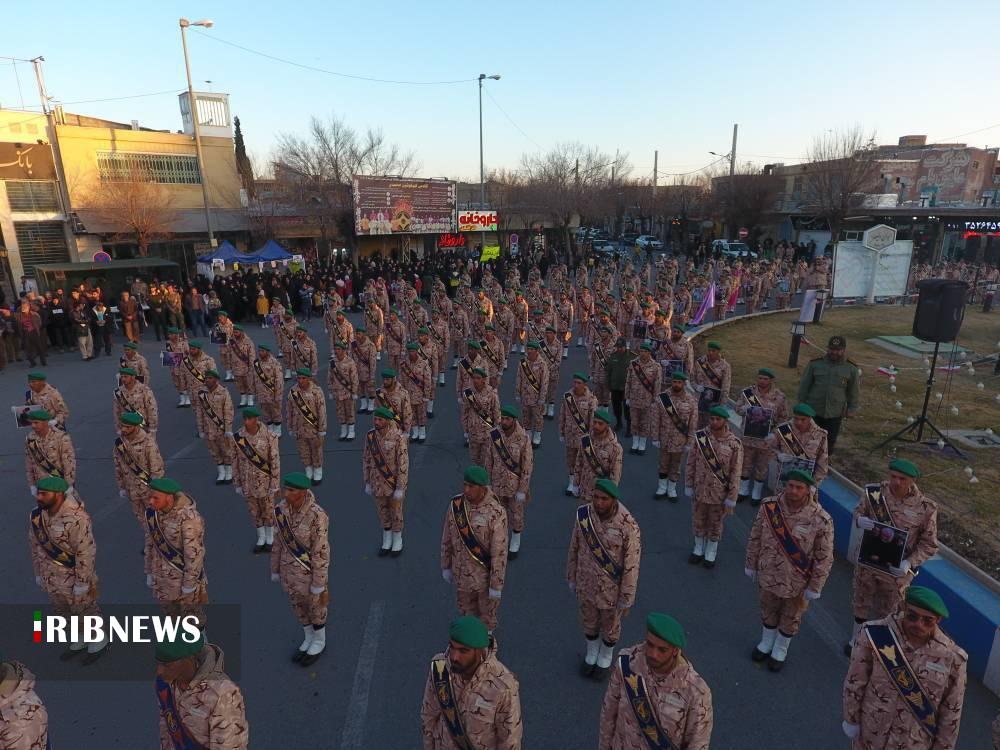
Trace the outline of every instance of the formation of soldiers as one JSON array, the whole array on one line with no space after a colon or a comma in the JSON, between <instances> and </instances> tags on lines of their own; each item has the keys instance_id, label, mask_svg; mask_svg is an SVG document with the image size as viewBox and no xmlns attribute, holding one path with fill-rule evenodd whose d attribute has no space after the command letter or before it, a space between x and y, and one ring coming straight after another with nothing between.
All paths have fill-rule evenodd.
<instances>
[{"instance_id":1,"label":"formation of soldiers","mask_svg":"<svg viewBox=\"0 0 1000 750\"><path fill-rule=\"evenodd\" d=\"M710 341L700 357L683 334L692 296L672 257L641 278L631 266L575 272L554 265L544 282L536 268L522 284L516 273L501 281L487 271L478 290L464 277L453 300L435 283L429 314L409 286L391 308L385 286L374 280L367 289L363 324L352 325L335 305L324 318L332 352L323 389L315 341L279 303L273 311L275 346L254 343L220 314L222 374L201 344L169 328L166 350L182 355L170 372L180 408L192 407L199 436L218 467L216 481L244 498L256 536L251 553L271 555L271 580L281 585L304 635L291 660L309 667L325 653L329 594L329 519L314 493L322 481L328 398L334 402L340 441L354 441L358 414L372 415L362 451L362 487L373 500L380 533L379 557L401 556L411 447L428 441L428 421L451 358L461 433L470 456L461 487L444 509L439 561L442 579L454 587L458 617L450 624L447 651L433 657L420 716L425 748L519 748L523 742L518 680L499 660L496 631L509 563L520 554L533 473L547 420L558 421L570 496L578 498L568 545L565 580L577 600L584 641L580 672L586 679L610 679L601 715L600 748L708 748L713 724L711 691L685 655L684 626L666 613L648 613L644 642L618 650L623 621L634 607L640 572L641 532L619 489L626 452L618 437L622 423L608 412L619 394L634 455L659 450L654 500L679 501L678 482L692 502L692 564L714 568L726 519L742 501L758 508L745 558L745 573L758 587L762 635L748 656L780 672L809 603L820 598L833 562L833 526L816 493L829 468L826 435L808 404L789 405L772 370L762 366L753 382L736 392L721 346ZM935 592L910 585L919 567L937 550L936 507L915 485L920 470L908 460L894 460L883 482L866 486L853 522L863 532L891 525L908 531L904 559L888 572L857 566L854 582L855 629L846 648L852 660L844 691L844 731L860 747L875 747L877 737L908 737L907 747L952 748L964 691L965 654L936 626L948 612ZM203 520L194 498L168 476L156 440L159 414L146 361L126 343L114 397L116 480L143 531L146 582L165 613L203 616L208 597ZM28 484L36 498L30 536L37 580L58 612L98 612L91 520L75 487L76 463L65 402L43 373L30 373L25 461ZM224 675L221 649L203 640L196 644L166 643L157 651L162 747L247 747L250 732L238 687ZM765 434L743 435L733 428L734 417L770 408L773 422ZM557 392L574 335L590 366L571 374L569 391ZM286 424L304 471L282 472L278 443ZM107 652L106 644L71 644L64 658L91 663ZM25 706L34 699L26 666L3 664L24 686ZM909 693L887 677L902 666L912 669ZM502 403L498 392L512 368L515 403ZM235 428L236 407L224 381L236 382L242 426ZM40 701L23 730L47 722ZM624 378L615 377L613 357L626 356ZM885 663L885 644L897 648L897 663Z\"/></svg>"}]
</instances>

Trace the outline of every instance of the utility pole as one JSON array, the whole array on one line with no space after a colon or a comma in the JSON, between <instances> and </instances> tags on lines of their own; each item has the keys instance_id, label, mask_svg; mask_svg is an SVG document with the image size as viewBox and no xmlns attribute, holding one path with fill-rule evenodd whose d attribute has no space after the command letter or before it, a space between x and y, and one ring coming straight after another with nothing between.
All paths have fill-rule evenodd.
<instances>
[{"instance_id":1,"label":"utility pole","mask_svg":"<svg viewBox=\"0 0 1000 750\"><path fill-rule=\"evenodd\" d=\"M655 216L656 208L655 204L657 195L658 167L658 150L654 150L654 163L652 185L652 198L653 206L650 215L650 233L655 235ZM662 235L659 239L663 240Z\"/></svg>"},{"instance_id":2,"label":"utility pole","mask_svg":"<svg viewBox=\"0 0 1000 750\"><path fill-rule=\"evenodd\" d=\"M732 179L735 174L736 152L737 146L738 124L734 123L733 130L732 146L730 154L730 178Z\"/></svg>"},{"instance_id":3,"label":"utility pole","mask_svg":"<svg viewBox=\"0 0 1000 750\"><path fill-rule=\"evenodd\" d=\"M729 212L732 219L733 197L735 193L735 183L734 185L738 128L738 124L734 123L732 145L729 155L730 164L729 177L730 208ZM736 239L736 230L735 226L729 226L728 231L729 239Z\"/></svg>"},{"instance_id":4,"label":"utility pole","mask_svg":"<svg viewBox=\"0 0 1000 750\"><path fill-rule=\"evenodd\" d=\"M189 98L189 104L192 119L197 161L199 167L207 231L210 248L215 249L217 244L214 234L210 209L207 182L207 177L203 155L200 133L199 116L196 99L192 83L188 51L186 43L186 29L191 25L209 28L214 24L208 20L192 22L182 18L179 22Z\"/></svg>"}]
</instances>

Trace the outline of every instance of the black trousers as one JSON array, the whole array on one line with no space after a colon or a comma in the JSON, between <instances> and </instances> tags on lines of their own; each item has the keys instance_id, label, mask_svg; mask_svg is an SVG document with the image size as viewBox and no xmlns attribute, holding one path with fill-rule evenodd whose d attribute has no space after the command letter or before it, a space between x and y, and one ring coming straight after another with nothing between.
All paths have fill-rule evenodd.
<instances>
[{"instance_id":1,"label":"black trousers","mask_svg":"<svg viewBox=\"0 0 1000 750\"><path fill-rule=\"evenodd\" d=\"M829 418L823 418L816 416L814 420L816 424L828 432L828 454L832 455L833 453L843 417Z\"/></svg>"},{"instance_id":2,"label":"black trousers","mask_svg":"<svg viewBox=\"0 0 1000 750\"><path fill-rule=\"evenodd\" d=\"M631 420L629 407L624 402L624 390L611 390L611 396L613 413L616 420L616 430L621 423L624 410L624 417L627 429L630 429Z\"/></svg>"}]
</instances>

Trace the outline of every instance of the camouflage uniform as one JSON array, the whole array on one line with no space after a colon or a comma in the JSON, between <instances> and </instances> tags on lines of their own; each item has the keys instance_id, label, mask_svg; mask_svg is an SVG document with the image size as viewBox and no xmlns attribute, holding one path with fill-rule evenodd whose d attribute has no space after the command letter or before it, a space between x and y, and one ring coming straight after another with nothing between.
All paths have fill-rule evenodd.
<instances>
[{"instance_id":1,"label":"camouflage uniform","mask_svg":"<svg viewBox=\"0 0 1000 750\"><path fill-rule=\"evenodd\" d=\"M854 750L953 750L957 742L966 685L967 654L949 637L939 629L926 645L914 648L901 630L900 615L896 614L871 624L887 625L894 631L902 652L930 702L936 709L937 738L931 738L919 724L876 655L867 635L862 631L857 639L843 688L844 719L848 723L860 726L860 733L853 743ZM985 730L980 736L985 739Z\"/></svg>"},{"instance_id":2,"label":"camouflage uniform","mask_svg":"<svg viewBox=\"0 0 1000 750\"><path fill-rule=\"evenodd\" d=\"M804 458L815 460L815 466L812 474L818 486L828 474L829 469L827 431L811 421L809 429L803 433L795 429L793 420L788 423L795 437L804 450ZM780 435L776 426L767 439L768 445L776 452L780 465L783 459L789 459L793 457L791 445Z\"/></svg>"},{"instance_id":3,"label":"camouflage uniform","mask_svg":"<svg viewBox=\"0 0 1000 750\"><path fill-rule=\"evenodd\" d=\"M711 691L703 679L683 655L679 655L675 667L665 675L656 674L647 666L643 643L620 650L618 658L627 657L633 673L643 678L650 703L658 720L660 727L676 748L687 750L709 750L713 721L713 711ZM624 687L621 669L616 659L601 711L599 750L648 750L648 746Z\"/></svg>"},{"instance_id":4,"label":"camouflage uniform","mask_svg":"<svg viewBox=\"0 0 1000 750\"><path fill-rule=\"evenodd\" d=\"M674 420L667 412L659 398L653 408L651 433L660 444L660 451L658 472L661 479L666 479L675 484L680 478L684 449L693 442L697 427L698 409L697 401L686 388L679 395L670 388L666 391L682 425L686 428L686 434L679 430Z\"/></svg>"},{"instance_id":5,"label":"camouflage uniform","mask_svg":"<svg viewBox=\"0 0 1000 750\"><path fill-rule=\"evenodd\" d=\"M492 450L489 434L492 428L499 425L500 417L500 406L497 391L485 383L481 391L476 391L475 386L471 387L471 396L475 403L475 407L467 403L464 410L464 431L469 435L469 446L472 463L485 467L489 452Z\"/></svg>"},{"instance_id":6,"label":"camouflage uniform","mask_svg":"<svg viewBox=\"0 0 1000 750\"><path fill-rule=\"evenodd\" d=\"M743 445L743 462L741 474L741 480L751 480L755 482L766 483L770 461L775 457L766 439L753 438L744 436L741 438ZM773 410L771 425L772 432L776 425L787 420L789 416L787 401L784 393L772 384L766 393L755 384L749 388L763 406ZM742 391L738 398L737 412L743 417L751 407ZM754 494L756 501L762 496L755 487Z\"/></svg>"},{"instance_id":7,"label":"camouflage uniform","mask_svg":"<svg viewBox=\"0 0 1000 750\"><path fill-rule=\"evenodd\" d=\"M57 614L62 615L94 615L100 612L97 602L96 544L93 535L91 517L76 493L67 495L55 515L42 510L39 516L42 526L55 546L75 557L75 564L70 568L56 562L41 546L33 528L28 529L33 568L37 583L48 596Z\"/></svg>"},{"instance_id":8,"label":"camouflage uniform","mask_svg":"<svg viewBox=\"0 0 1000 750\"><path fill-rule=\"evenodd\" d=\"M330 340L330 349L332 350L339 341L349 345L354 342L354 327L350 321L345 318L341 321L335 319L328 324L328 328Z\"/></svg>"},{"instance_id":9,"label":"camouflage uniform","mask_svg":"<svg viewBox=\"0 0 1000 750\"><path fill-rule=\"evenodd\" d=\"M149 385L151 381L150 370L148 362L146 358L135 350L131 349L126 349L124 354L120 358L119 363L122 368L130 368L135 370L137 374L136 379L141 383Z\"/></svg>"},{"instance_id":10,"label":"camouflage uniform","mask_svg":"<svg viewBox=\"0 0 1000 750\"><path fill-rule=\"evenodd\" d=\"M607 646L613 646L620 639L622 619L635 602L641 552L641 539L639 525L627 508L619 502L614 515L606 520L600 518L594 508L590 506L590 523L610 559L621 567L621 577L617 581L601 568L583 536L578 522L574 522L567 559L566 578L578 601L581 623L586 639L593 641L600 635Z\"/></svg>"},{"instance_id":11,"label":"camouflage uniform","mask_svg":"<svg viewBox=\"0 0 1000 750\"><path fill-rule=\"evenodd\" d=\"M485 566L473 558L459 534L450 502L445 513L440 549L440 562L442 571L450 571L456 590L458 609L462 614L479 617L491 632L496 628L499 599L489 598L489 591L503 592L508 558L508 526L506 512L491 488L480 503L474 505L466 499L465 503L471 529L488 556L489 564Z\"/></svg>"},{"instance_id":12,"label":"camouflage uniform","mask_svg":"<svg viewBox=\"0 0 1000 750\"><path fill-rule=\"evenodd\" d=\"M25 443L25 467L27 484L33 488L38 480L58 472L71 486L75 486L76 472L76 463L75 450L69 434L59 429L49 426L45 435L40 437L32 431L27 435ZM54 467L56 471L46 467L35 458L36 453L40 454Z\"/></svg>"},{"instance_id":13,"label":"camouflage uniform","mask_svg":"<svg viewBox=\"0 0 1000 750\"><path fill-rule=\"evenodd\" d=\"M402 532L404 516L404 498L408 483L409 464L407 439L394 422L390 423L381 435L376 428L369 430L362 456L363 483L373 498L381 527L385 531ZM373 450L370 446L372 439L376 443L388 469L393 474L393 480L388 480L377 467ZM398 491L403 496L397 500L392 496Z\"/></svg>"},{"instance_id":14,"label":"camouflage uniform","mask_svg":"<svg viewBox=\"0 0 1000 750\"><path fill-rule=\"evenodd\" d=\"M156 599L169 615L195 615L204 623L202 605L208 601L207 580L204 570L204 520L197 509L194 499L185 493L179 493L174 496L174 506L167 512L155 512L159 527L167 543L182 554L183 570L179 570L165 558L160 550L152 541L148 528L145 537L145 569Z\"/></svg>"},{"instance_id":15,"label":"camouflage uniform","mask_svg":"<svg viewBox=\"0 0 1000 750\"><path fill-rule=\"evenodd\" d=\"M290 367L293 373L298 369L303 368L307 368L311 370L313 374L313 378L315 381L319 368L317 348L315 342L306 334L299 336L301 332L297 331L289 348L291 354Z\"/></svg>"},{"instance_id":16,"label":"camouflage uniform","mask_svg":"<svg viewBox=\"0 0 1000 750\"><path fill-rule=\"evenodd\" d=\"M123 435L116 439L113 455L116 479L119 489L124 492L130 502L134 514L141 527L145 530L145 508L151 492L147 482L140 478L124 459L121 452L127 453L133 463L147 473L149 479L163 477L165 471L164 464L158 445L154 436L139 427L129 438Z\"/></svg>"},{"instance_id":17,"label":"camouflage uniform","mask_svg":"<svg viewBox=\"0 0 1000 750\"><path fill-rule=\"evenodd\" d=\"M547 334L545 339L541 341L541 354L547 365L549 374L548 385L545 391L545 400L552 408L546 414L554 418L554 405L556 392L559 384L562 361L562 342L553 336L550 342Z\"/></svg>"},{"instance_id":18,"label":"camouflage uniform","mask_svg":"<svg viewBox=\"0 0 1000 750\"><path fill-rule=\"evenodd\" d=\"M641 357L633 360L628 367L625 392L625 398L630 410L634 449L637 439L639 450L645 450L645 440L654 433L654 428L657 422L652 411L657 397L662 389L662 368L659 363L652 359L644 364ZM651 387L644 386L639 374L640 370L645 376Z\"/></svg>"},{"instance_id":19,"label":"camouflage uniform","mask_svg":"<svg viewBox=\"0 0 1000 750\"><path fill-rule=\"evenodd\" d=\"M464 309L456 305L453 309L450 315L450 332L451 340L454 346L454 356L456 360L466 355L467 351L467 341L470 331L470 327L468 317ZM456 364L453 363L453 370Z\"/></svg>"},{"instance_id":20,"label":"camouflage uniform","mask_svg":"<svg viewBox=\"0 0 1000 750\"><path fill-rule=\"evenodd\" d=\"M384 386L376 390L376 401L378 405L391 409L398 418L396 424L404 435L409 433L412 425L413 416L409 393L397 380L391 389Z\"/></svg>"},{"instance_id":21,"label":"camouflage uniform","mask_svg":"<svg viewBox=\"0 0 1000 750\"><path fill-rule=\"evenodd\" d=\"M286 406L286 413L290 432L294 435L300 459L306 467L321 468L323 464L323 449L327 423L326 403L322 389L312 383L307 390L296 384L289 390ZM297 396L292 394L300 395L303 403L312 413L315 420L315 425L309 422L296 402Z\"/></svg>"},{"instance_id":22,"label":"camouflage uniform","mask_svg":"<svg viewBox=\"0 0 1000 750\"><path fill-rule=\"evenodd\" d=\"M608 338L595 341L591 347L590 358L590 382L600 405L606 405L610 404L610 392L607 380L607 370L606 363L607 359L614 351L614 340L608 333Z\"/></svg>"},{"instance_id":23,"label":"camouflage uniform","mask_svg":"<svg viewBox=\"0 0 1000 750\"><path fill-rule=\"evenodd\" d=\"M437 357L436 370L442 378L444 371L447 367L447 359L450 345L451 333L451 328L446 317L441 317L432 321L431 328L431 341L435 344Z\"/></svg>"},{"instance_id":24,"label":"camouflage uniform","mask_svg":"<svg viewBox=\"0 0 1000 750\"><path fill-rule=\"evenodd\" d=\"M882 481L881 486L882 497L892 517L894 526L909 532L903 558L911 563L909 572L897 578L861 565L855 565L853 583L853 606L855 618L859 622L869 619L873 609L876 619L886 617L896 612L908 588L921 565L936 554L939 547L937 533L937 504L922 493L914 483L909 494L901 499L892 496L888 481ZM872 517L867 498L863 493L851 519L855 527L860 516Z\"/></svg>"},{"instance_id":25,"label":"camouflage uniform","mask_svg":"<svg viewBox=\"0 0 1000 750\"><path fill-rule=\"evenodd\" d=\"M46 708L35 691L35 676L24 664L14 661L0 662L0 720L0 747L12 750L47 750L49 746L48 735L48 716Z\"/></svg>"},{"instance_id":26,"label":"camouflage uniform","mask_svg":"<svg viewBox=\"0 0 1000 750\"><path fill-rule=\"evenodd\" d=\"M222 347L221 351L228 351L230 362L227 368L231 370L235 379L237 390L242 397L252 393L251 384L251 368L256 355L256 348L254 342L246 335L240 332L235 333L239 334L231 337L227 345Z\"/></svg>"},{"instance_id":27,"label":"camouflage uniform","mask_svg":"<svg viewBox=\"0 0 1000 750\"><path fill-rule=\"evenodd\" d=\"M46 383L38 392L28 389L26 404L48 411L58 426L64 427L69 415L69 410L60 392L54 387Z\"/></svg>"},{"instance_id":28,"label":"camouflage uniform","mask_svg":"<svg viewBox=\"0 0 1000 750\"><path fill-rule=\"evenodd\" d=\"M367 336L365 341L353 340L350 350L351 356L355 363L357 372L359 387L359 394L362 399L372 399L375 394L375 376L377 357L376 347L371 338Z\"/></svg>"},{"instance_id":29,"label":"camouflage uniform","mask_svg":"<svg viewBox=\"0 0 1000 750\"><path fill-rule=\"evenodd\" d=\"M230 394L226 388L217 384L214 389L204 388L199 391L195 409L198 431L203 435L210 454L217 465L231 465L233 461L232 429L234 414L234 408ZM209 415L209 408L221 421L221 425L216 423Z\"/></svg>"},{"instance_id":30,"label":"camouflage uniform","mask_svg":"<svg viewBox=\"0 0 1000 750\"><path fill-rule=\"evenodd\" d=\"M527 357L523 358L518 366L515 384L515 398L520 404L522 414L521 423L525 430L540 433L543 428L543 418L545 411L545 397L548 391L549 381L549 368L544 356L540 353L533 362ZM525 369L529 369L539 387L534 389L525 373Z\"/></svg>"},{"instance_id":31,"label":"camouflage uniform","mask_svg":"<svg viewBox=\"0 0 1000 750\"><path fill-rule=\"evenodd\" d=\"M578 452L574 474L576 478L579 491L578 496L583 502L590 502L595 483L598 478L607 478L618 483L621 477L623 456L623 449L611 427L606 430L604 437L600 438L591 430L590 434L593 450L601 469L600 475L596 474L586 454L582 449L582 435L581 439L581 448Z\"/></svg>"},{"instance_id":32,"label":"camouflage uniform","mask_svg":"<svg viewBox=\"0 0 1000 750\"><path fill-rule=\"evenodd\" d=\"M280 425L282 421L282 402L284 387L284 383L281 363L271 354L265 359L257 358L251 368L252 376L252 387L256 404L261 410L263 420L270 425Z\"/></svg>"},{"instance_id":33,"label":"camouflage uniform","mask_svg":"<svg viewBox=\"0 0 1000 750\"><path fill-rule=\"evenodd\" d=\"M485 467L491 480L491 486L501 502L507 514L510 528L513 533L521 533L524 529L525 507L530 495L530 483L533 470L533 454L530 437L523 427L515 422L510 435L504 433L503 428L497 425L507 449L516 465L516 471L510 469L502 460L496 447L491 443Z\"/></svg>"},{"instance_id":34,"label":"camouflage uniform","mask_svg":"<svg viewBox=\"0 0 1000 750\"><path fill-rule=\"evenodd\" d=\"M283 589L288 593L293 611L301 625L312 625L317 628L324 627L328 614L328 605L321 604L319 598L328 585L328 571L330 559L328 514L319 505L312 491L307 491L306 500L297 512L285 499L276 506L282 511L294 538L309 552L310 569L303 567L280 540L272 546L271 559L271 574L279 577Z\"/></svg>"},{"instance_id":35,"label":"camouflage uniform","mask_svg":"<svg viewBox=\"0 0 1000 750\"><path fill-rule=\"evenodd\" d=\"M405 348L406 342L406 328L403 322L393 315L386 325L386 350L389 358L390 366L397 370Z\"/></svg>"},{"instance_id":36,"label":"camouflage uniform","mask_svg":"<svg viewBox=\"0 0 1000 750\"><path fill-rule=\"evenodd\" d=\"M174 386L178 393L183 396L188 395L187 380L188 375L183 364L179 364L170 368L170 376ZM165 351L179 353L187 357L190 355L190 351L187 340L178 334L170 334L165 343Z\"/></svg>"},{"instance_id":37,"label":"camouflage uniform","mask_svg":"<svg viewBox=\"0 0 1000 750\"><path fill-rule=\"evenodd\" d=\"M216 364L213 358L203 353L197 354L200 350L192 349L188 357L190 363L200 377L195 376L184 363L178 366L183 375L188 397L195 410L197 421L197 400L198 392L205 387L205 373L211 370L216 370Z\"/></svg>"},{"instance_id":38,"label":"camouflage uniform","mask_svg":"<svg viewBox=\"0 0 1000 750\"><path fill-rule=\"evenodd\" d=\"M179 721L195 741L202 747L214 750L246 750L249 746L249 728L245 713L244 701L240 689L224 672L223 653L218 646L207 644L198 656L198 669L187 686L174 684L170 687ZM167 724L161 711L159 723L159 750L175 750L175 745L169 734Z\"/></svg>"},{"instance_id":39,"label":"camouflage uniform","mask_svg":"<svg viewBox=\"0 0 1000 750\"><path fill-rule=\"evenodd\" d=\"M357 367L354 360L346 354L341 358L334 356L329 362L328 385L330 398L334 401L337 419L342 428L342 438L347 425L355 425L355 402L358 398L360 384Z\"/></svg>"},{"instance_id":40,"label":"camouflage uniform","mask_svg":"<svg viewBox=\"0 0 1000 750\"><path fill-rule=\"evenodd\" d=\"M523 730L518 680L496 657L495 643L488 651L486 658L468 679L449 670L452 690L459 717L471 747L477 750L521 750ZM453 750L457 747L450 733L437 696L433 675L429 672L421 708L423 750ZM447 654L436 654L433 660L447 660Z\"/></svg>"},{"instance_id":41,"label":"camouflage uniform","mask_svg":"<svg viewBox=\"0 0 1000 750\"><path fill-rule=\"evenodd\" d=\"M695 386L721 388L721 396L718 403L723 405L727 403L731 386L731 368L728 362L721 358L715 363L710 363L705 355L696 360L691 380ZM714 382L705 372L706 367L715 373L718 383ZM703 412L700 421L701 426L707 424L707 415Z\"/></svg>"},{"instance_id":42,"label":"camouflage uniform","mask_svg":"<svg viewBox=\"0 0 1000 750\"><path fill-rule=\"evenodd\" d=\"M416 352L416 358L411 360L408 355L399 365L399 381L408 393L411 409L411 415L412 419L410 427L422 427L426 431L427 417L427 403L433 399L435 386L431 369L428 362Z\"/></svg>"},{"instance_id":43,"label":"camouflage uniform","mask_svg":"<svg viewBox=\"0 0 1000 750\"><path fill-rule=\"evenodd\" d=\"M143 416L145 424L149 431L155 433L158 428L158 405L154 393L148 385L135 380L131 388L121 385L114 390L113 413L114 424L119 424L119 419L122 413L130 411L138 413Z\"/></svg>"},{"instance_id":44,"label":"camouflage uniform","mask_svg":"<svg viewBox=\"0 0 1000 750\"><path fill-rule=\"evenodd\" d=\"M688 453L685 474L685 485L693 489L693 532L696 539L701 538L715 543L721 538L726 504L734 508L738 496L740 469L742 465L742 445L739 439L726 427L720 436L715 436L709 428L705 430L725 475L726 483L722 483L711 470L696 443Z\"/></svg>"},{"instance_id":45,"label":"camouflage uniform","mask_svg":"<svg viewBox=\"0 0 1000 750\"><path fill-rule=\"evenodd\" d=\"M235 435L234 444L235 463L234 468L234 485L245 500L255 528L271 526L273 515L273 499L280 491L280 456L279 441L276 435L260 425L255 435L251 435L244 424ZM240 447L235 443L245 440L268 465L266 472L254 466Z\"/></svg>"},{"instance_id":46,"label":"camouflage uniform","mask_svg":"<svg viewBox=\"0 0 1000 750\"><path fill-rule=\"evenodd\" d=\"M560 406L559 417L559 430L561 442L565 444L565 459L567 472L571 478L571 484L575 486L575 477L577 458L580 447L580 438L589 433L594 412L598 409L597 398L589 388L585 387L583 396L575 396L572 390L565 392ZM579 415L584 420L585 430L581 431L569 405L571 399Z\"/></svg>"}]
</instances>

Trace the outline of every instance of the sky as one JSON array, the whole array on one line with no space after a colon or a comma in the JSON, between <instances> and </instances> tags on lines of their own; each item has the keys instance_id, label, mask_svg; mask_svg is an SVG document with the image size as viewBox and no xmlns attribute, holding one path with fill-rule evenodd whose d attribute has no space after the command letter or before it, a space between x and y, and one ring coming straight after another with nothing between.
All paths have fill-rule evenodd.
<instances>
[{"instance_id":1,"label":"sky","mask_svg":"<svg viewBox=\"0 0 1000 750\"><path fill-rule=\"evenodd\" d=\"M497 4L435 2L209 1L135 3L50 0L43 15L27 2L5 8L0 57L43 58L48 93L71 111L161 129L182 127L176 94L186 87L177 19L212 18L215 27L188 31L194 87L228 93L253 157L266 162L280 133L305 134L311 117L339 116L354 128L381 127L388 140L416 153L420 176L479 180L477 74L501 74L500 81L487 81L483 107L486 168L516 168L524 155L571 141L629 154L634 178L652 177L654 152L659 151L658 184L671 184L679 173L696 172L730 149L733 123L739 123L737 162L773 163L803 160L814 137L859 125L888 144L909 133L979 146L1000 145L1000 104L995 77L1000 67L1000 45L995 44L1000 2L906 2L753 2L546 2L515 0ZM0 59L0 108L39 105L31 66ZM318 72L307 67L390 82L385 83Z\"/></svg>"}]
</instances>

